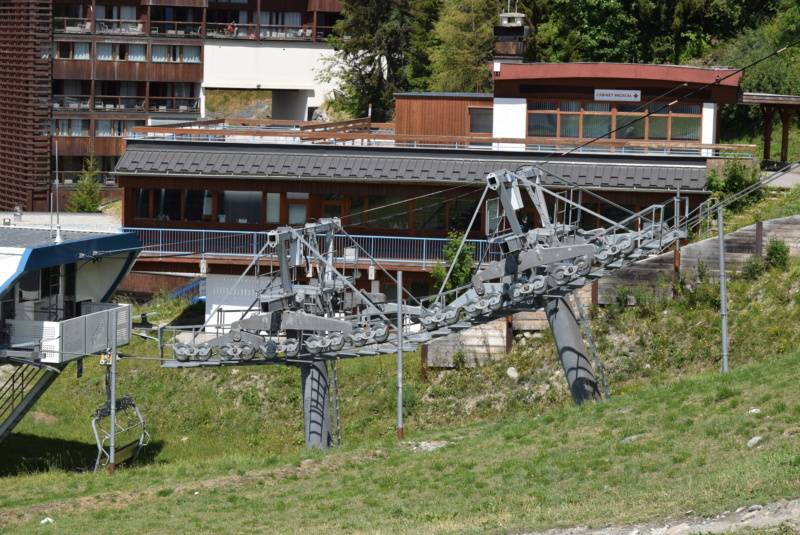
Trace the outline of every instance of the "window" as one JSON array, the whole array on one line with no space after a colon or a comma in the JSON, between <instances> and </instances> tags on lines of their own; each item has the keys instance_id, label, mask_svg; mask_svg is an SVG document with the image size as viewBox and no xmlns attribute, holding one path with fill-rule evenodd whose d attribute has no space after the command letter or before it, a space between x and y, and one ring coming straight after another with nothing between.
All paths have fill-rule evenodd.
<instances>
[{"instance_id":1,"label":"window","mask_svg":"<svg viewBox=\"0 0 800 535\"><path fill-rule=\"evenodd\" d=\"M611 126L612 122L611 109L611 103L599 102L586 102L584 106L583 126L582 137L589 138L610 137Z\"/></svg>"},{"instance_id":2,"label":"window","mask_svg":"<svg viewBox=\"0 0 800 535\"><path fill-rule=\"evenodd\" d=\"M157 220L173 220L180 221L181 217L181 195L182 191L177 189L155 189L153 192L153 217Z\"/></svg>"},{"instance_id":3,"label":"window","mask_svg":"<svg viewBox=\"0 0 800 535\"><path fill-rule=\"evenodd\" d=\"M201 221L211 221L212 209L212 192L208 190L184 190L184 221L200 222Z\"/></svg>"},{"instance_id":4,"label":"window","mask_svg":"<svg viewBox=\"0 0 800 535\"><path fill-rule=\"evenodd\" d=\"M446 230L447 218L447 200L429 197L418 198L414 202L414 228L422 230Z\"/></svg>"},{"instance_id":5,"label":"window","mask_svg":"<svg viewBox=\"0 0 800 535\"><path fill-rule=\"evenodd\" d=\"M409 229L409 220L410 202L407 197L393 196L369 196L369 203L368 226L373 228L396 229Z\"/></svg>"},{"instance_id":6,"label":"window","mask_svg":"<svg viewBox=\"0 0 800 535\"><path fill-rule=\"evenodd\" d=\"M267 204L266 221L268 223L280 223L280 206L281 208L280 193L267 193L266 195L267 199L266 200Z\"/></svg>"},{"instance_id":7,"label":"window","mask_svg":"<svg viewBox=\"0 0 800 535\"><path fill-rule=\"evenodd\" d=\"M490 108L469 108L469 130L470 134L486 134L491 135L493 132L493 110Z\"/></svg>"},{"instance_id":8,"label":"window","mask_svg":"<svg viewBox=\"0 0 800 535\"><path fill-rule=\"evenodd\" d=\"M152 50L152 62L173 62L196 63L200 63L200 47L193 45L153 45Z\"/></svg>"},{"instance_id":9,"label":"window","mask_svg":"<svg viewBox=\"0 0 800 535\"><path fill-rule=\"evenodd\" d=\"M489 199L486 203L486 232L491 233L497 230L500 220L501 212L499 199Z\"/></svg>"},{"instance_id":10,"label":"window","mask_svg":"<svg viewBox=\"0 0 800 535\"><path fill-rule=\"evenodd\" d=\"M563 101L528 101L528 136L533 137L586 138L590 139L599 138L625 140L647 140L700 141L702 125L702 106L694 104L680 104L671 106L665 103L642 104L636 103L626 103Z\"/></svg>"},{"instance_id":11,"label":"window","mask_svg":"<svg viewBox=\"0 0 800 535\"><path fill-rule=\"evenodd\" d=\"M128 61L141 62L146 61L146 46L143 44L129 44L128 47Z\"/></svg>"},{"instance_id":12,"label":"window","mask_svg":"<svg viewBox=\"0 0 800 535\"><path fill-rule=\"evenodd\" d=\"M56 119L51 124L52 136L73 137L85 137L89 135L89 119Z\"/></svg>"},{"instance_id":13,"label":"window","mask_svg":"<svg viewBox=\"0 0 800 535\"><path fill-rule=\"evenodd\" d=\"M116 119L112 120L108 119L99 119L95 121L95 137L128 137L132 135L132 128L136 126L145 126L146 121L142 120L128 120Z\"/></svg>"},{"instance_id":14,"label":"window","mask_svg":"<svg viewBox=\"0 0 800 535\"><path fill-rule=\"evenodd\" d=\"M90 60L90 43L86 42L62 42L57 42L56 51L56 59L63 59L86 60Z\"/></svg>"},{"instance_id":15,"label":"window","mask_svg":"<svg viewBox=\"0 0 800 535\"><path fill-rule=\"evenodd\" d=\"M150 218L150 189L136 189L135 192L136 203L135 208L135 218Z\"/></svg>"},{"instance_id":16,"label":"window","mask_svg":"<svg viewBox=\"0 0 800 535\"><path fill-rule=\"evenodd\" d=\"M221 222L234 223L261 223L262 201L262 192L256 191L220 191L218 194L218 219Z\"/></svg>"}]
</instances>

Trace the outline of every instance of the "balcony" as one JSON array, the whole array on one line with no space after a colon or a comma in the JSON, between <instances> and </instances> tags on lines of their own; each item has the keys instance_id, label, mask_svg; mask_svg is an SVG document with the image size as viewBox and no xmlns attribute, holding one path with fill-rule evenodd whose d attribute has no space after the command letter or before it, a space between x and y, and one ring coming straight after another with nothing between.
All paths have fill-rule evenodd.
<instances>
[{"instance_id":1,"label":"balcony","mask_svg":"<svg viewBox=\"0 0 800 535\"><path fill-rule=\"evenodd\" d=\"M91 21L83 18L53 17L53 32L56 33L84 34L88 34L92 33L92 28Z\"/></svg>"},{"instance_id":2,"label":"balcony","mask_svg":"<svg viewBox=\"0 0 800 535\"><path fill-rule=\"evenodd\" d=\"M199 98L189 97L150 97L149 102L149 110L152 112L174 112L199 113Z\"/></svg>"},{"instance_id":3,"label":"balcony","mask_svg":"<svg viewBox=\"0 0 800 535\"><path fill-rule=\"evenodd\" d=\"M153 20L150 24L150 35L154 37L198 38L202 38L202 24L198 22L159 21Z\"/></svg>"},{"instance_id":4,"label":"balcony","mask_svg":"<svg viewBox=\"0 0 800 535\"><path fill-rule=\"evenodd\" d=\"M96 32L99 34L124 35L145 35L144 22L137 20L107 19L96 19Z\"/></svg>"},{"instance_id":5,"label":"balcony","mask_svg":"<svg viewBox=\"0 0 800 535\"><path fill-rule=\"evenodd\" d=\"M137 96L102 95L96 95L94 99L94 110L99 111L113 111L117 110L136 111L145 111L145 98Z\"/></svg>"},{"instance_id":6,"label":"balcony","mask_svg":"<svg viewBox=\"0 0 800 535\"><path fill-rule=\"evenodd\" d=\"M91 98L90 95L53 95L51 102L52 109L60 111L62 110L73 111L90 110L90 102Z\"/></svg>"}]
</instances>

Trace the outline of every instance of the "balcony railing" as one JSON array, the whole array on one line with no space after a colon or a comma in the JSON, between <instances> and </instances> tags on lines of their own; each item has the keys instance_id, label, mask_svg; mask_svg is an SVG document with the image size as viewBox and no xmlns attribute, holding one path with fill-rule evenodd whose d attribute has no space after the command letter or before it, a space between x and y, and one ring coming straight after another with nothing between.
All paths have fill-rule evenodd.
<instances>
[{"instance_id":1,"label":"balcony railing","mask_svg":"<svg viewBox=\"0 0 800 535\"><path fill-rule=\"evenodd\" d=\"M166 21L154 20L150 21L117 19L96 19L93 24L92 20L85 18L53 17L53 32L58 33L121 35L186 38L284 40L322 41L331 34L333 28L329 26L318 26L314 28L307 24L298 26L280 25L238 24L232 29L230 22L206 22L204 27L202 22Z\"/></svg>"},{"instance_id":2,"label":"balcony railing","mask_svg":"<svg viewBox=\"0 0 800 535\"><path fill-rule=\"evenodd\" d=\"M124 231L137 233L144 247L142 256L196 255L226 257L252 257L259 254L267 241L267 232L183 230L135 228L123 228ZM412 265L427 269L444 261L443 249L448 239L432 238L342 235L335 238L335 250L341 252L347 248L358 247L358 256L361 261L369 260L369 257L379 262ZM474 257L476 263L501 259L498 246L489 244L486 240L467 240L476 247ZM265 258L274 257L274 249L265 249ZM322 247L321 241L317 246Z\"/></svg>"},{"instance_id":3,"label":"balcony railing","mask_svg":"<svg viewBox=\"0 0 800 535\"><path fill-rule=\"evenodd\" d=\"M199 113L199 98L187 97L153 97L151 96L149 100L150 111L172 112L176 111L193 112Z\"/></svg>"},{"instance_id":4,"label":"balcony railing","mask_svg":"<svg viewBox=\"0 0 800 535\"><path fill-rule=\"evenodd\" d=\"M59 109L63 108L75 111L84 110L88 110L90 107L90 95L53 95L51 102L53 109Z\"/></svg>"},{"instance_id":5,"label":"balcony railing","mask_svg":"<svg viewBox=\"0 0 800 535\"><path fill-rule=\"evenodd\" d=\"M145 101L145 97L112 95L96 95L94 99L94 110L123 110L144 111Z\"/></svg>"}]
</instances>

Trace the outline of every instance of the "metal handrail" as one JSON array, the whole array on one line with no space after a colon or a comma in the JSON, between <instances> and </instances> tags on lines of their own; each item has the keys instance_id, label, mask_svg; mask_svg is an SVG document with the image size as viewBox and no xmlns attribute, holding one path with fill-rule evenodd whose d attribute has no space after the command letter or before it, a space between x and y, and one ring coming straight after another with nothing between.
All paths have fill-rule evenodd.
<instances>
[{"instance_id":1,"label":"metal handrail","mask_svg":"<svg viewBox=\"0 0 800 535\"><path fill-rule=\"evenodd\" d=\"M267 241L267 232L159 229L125 227L123 231L137 233L142 241L144 255L172 256L177 255L194 255L236 257L251 257L258 254ZM425 238L358 235L336 235L337 249L341 250L352 241L371 255L375 260L418 265L427 268L445 261L443 250L448 240L444 238ZM484 240L468 240L475 248L475 261L499 258L499 246Z\"/></svg>"}]
</instances>

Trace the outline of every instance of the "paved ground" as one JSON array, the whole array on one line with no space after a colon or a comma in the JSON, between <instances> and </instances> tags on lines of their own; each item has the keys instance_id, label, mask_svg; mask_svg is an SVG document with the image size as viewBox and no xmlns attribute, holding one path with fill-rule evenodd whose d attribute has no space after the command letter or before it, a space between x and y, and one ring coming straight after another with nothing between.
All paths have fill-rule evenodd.
<instances>
[{"instance_id":1,"label":"paved ground","mask_svg":"<svg viewBox=\"0 0 800 535\"><path fill-rule=\"evenodd\" d=\"M63 212L52 215L48 212L24 212L17 218L13 212L0 212L0 224L10 226L17 226L29 228L49 228L57 224L61 226L62 230L90 230L94 232L118 232L120 227L120 220L114 215L102 213L93 214L83 213L69 213Z\"/></svg>"},{"instance_id":2,"label":"paved ground","mask_svg":"<svg viewBox=\"0 0 800 535\"><path fill-rule=\"evenodd\" d=\"M770 183L769 185L773 187L779 187L790 188L800 183L800 168L797 168L791 172L785 173L780 176Z\"/></svg>"}]
</instances>

